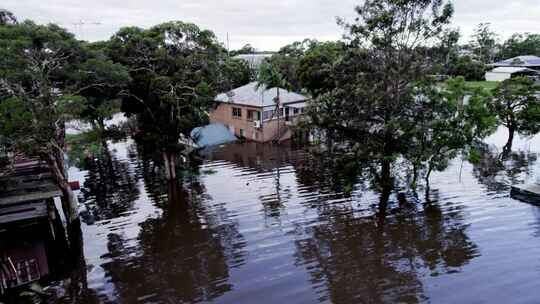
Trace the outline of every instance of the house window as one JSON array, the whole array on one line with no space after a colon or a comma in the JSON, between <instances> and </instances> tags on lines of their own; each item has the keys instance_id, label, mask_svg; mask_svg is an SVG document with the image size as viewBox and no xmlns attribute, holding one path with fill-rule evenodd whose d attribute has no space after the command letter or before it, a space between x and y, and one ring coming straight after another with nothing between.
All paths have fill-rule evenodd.
<instances>
[{"instance_id":1,"label":"house window","mask_svg":"<svg viewBox=\"0 0 540 304\"><path fill-rule=\"evenodd\" d=\"M267 110L269 111L264 111L263 114L263 120L269 120L273 117L274 113L274 111L272 110Z\"/></svg>"},{"instance_id":2,"label":"house window","mask_svg":"<svg viewBox=\"0 0 540 304\"><path fill-rule=\"evenodd\" d=\"M240 108L233 107L232 110L232 114L233 118L241 118L242 116L242 109Z\"/></svg>"},{"instance_id":3,"label":"house window","mask_svg":"<svg viewBox=\"0 0 540 304\"><path fill-rule=\"evenodd\" d=\"M248 110L247 113L247 120L253 121L254 120L260 120L260 112L258 111L252 110Z\"/></svg>"},{"instance_id":4,"label":"house window","mask_svg":"<svg viewBox=\"0 0 540 304\"><path fill-rule=\"evenodd\" d=\"M301 109L295 108L294 107L293 114L295 115L299 114L300 110Z\"/></svg>"}]
</instances>

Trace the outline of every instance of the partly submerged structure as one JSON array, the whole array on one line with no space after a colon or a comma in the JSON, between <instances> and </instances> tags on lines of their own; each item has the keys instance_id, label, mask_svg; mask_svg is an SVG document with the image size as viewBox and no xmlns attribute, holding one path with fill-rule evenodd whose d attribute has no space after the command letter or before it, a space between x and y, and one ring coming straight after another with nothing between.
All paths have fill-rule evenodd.
<instances>
[{"instance_id":1,"label":"partly submerged structure","mask_svg":"<svg viewBox=\"0 0 540 304\"><path fill-rule=\"evenodd\" d=\"M235 89L226 93L219 94L215 99L216 105L210 114L210 122L222 124L226 126L234 136L258 142L280 141L292 138L292 131L291 127L296 124L300 115L304 112L309 98L300 94L277 88L268 89L264 86L258 87L256 81L243 86ZM277 99L279 89L279 110L278 108Z\"/></svg>"},{"instance_id":2,"label":"partly submerged structure","mask_svg":"<svg viewBox=\"0 0 540 304\"><path fill-rule=\"evenodd\" d=\"M9 291L43 279L51 276L55 267L61 258L55 252L56 248L67 245L65 225L65 216L62 210L61 201L62 193L53 181L48 167L39 161L21 158L16 160L9 169L0 172L0 297Z\"/></svg>"}]
</instances>

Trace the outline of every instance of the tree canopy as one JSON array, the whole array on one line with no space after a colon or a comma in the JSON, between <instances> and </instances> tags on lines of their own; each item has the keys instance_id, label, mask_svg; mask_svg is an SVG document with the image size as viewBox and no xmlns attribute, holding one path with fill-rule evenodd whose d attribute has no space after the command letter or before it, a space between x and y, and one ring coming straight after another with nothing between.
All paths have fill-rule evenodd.
<instances>
[{"instance_id":1,"label":"tree canopy","mask_svg":"<svg viewBox=\"0 0 540 304\"><path fill-rule=\"evenodd\" d=\"M132 80L124 94L122 110L129 115L136 115L140 128L140 138L150 142L163 151L166 164L170 164L169 176L174 175L174 154L186 150L186 145L179 142L181 138L187 139L194 128L204 124L208 118L207 111L213 102L219 83L218 71L221 60L225 54L212 31L199 29L195 24L178 22L163 23L146 30L135 27L123 28L111 38L111 56L115 62L120 63L127 67Z\"/></svg>"}]
</instances>

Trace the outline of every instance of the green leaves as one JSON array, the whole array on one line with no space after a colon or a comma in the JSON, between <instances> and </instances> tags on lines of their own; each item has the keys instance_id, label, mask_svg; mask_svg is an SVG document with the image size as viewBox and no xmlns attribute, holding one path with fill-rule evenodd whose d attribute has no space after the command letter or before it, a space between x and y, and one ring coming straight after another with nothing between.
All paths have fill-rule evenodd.
<instances>
[{"instance_id":1,"label":"green leaves","mask_svg":"<svg viewBox=\"0 0 540 304\"><path fill-rule=\"evenodd\" d=\"M539 115L540 101L537 94L538 88L533 81L525 77L518 77L506 80L498 85L494 92L494 96L490 104L491 109L496 113L499 121L510 129L517 131L525 135L531 135L540 132L540 122Z\"/></svg>"},{"instance_id":2,"label":"green leaves","mask_svg":"<svg viewBox=\"0 0 540 304\"><path fill-rule=\"evenodd\" d=\"M162 149L170 149L176 147L181 150L179 140L181 136L189 137L192 129L205 123L207 119L206 113L213 101L216 91L224 82L219 69L225 54L212 31L201 29L193 24L175 21L157 25L147 30L133 27L122 29L112 37L108 51L115 63L123 64L129 72L131 81L123 93L122 110L129 115L136 115L142 137ZM228 73L236 75L241 68L236 61L227 62Z\"/></svg>"}]
</instances>

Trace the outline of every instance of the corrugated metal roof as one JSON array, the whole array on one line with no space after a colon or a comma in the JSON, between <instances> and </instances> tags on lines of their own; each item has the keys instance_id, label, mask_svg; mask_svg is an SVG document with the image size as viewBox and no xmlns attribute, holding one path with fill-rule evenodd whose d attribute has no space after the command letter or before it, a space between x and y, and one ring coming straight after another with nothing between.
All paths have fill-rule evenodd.
<instances>
[{"instance_id":1,"label":"corrugated metal roof","mask_svg":"<svg viewBox=\"0 0 540 304\"><path fill-rule=\"evenodd\" d=\"M520 56L504 60L493 64L494 66L498 66L502 67L506 66L521 67L533 67L540 66L540 57L530 55L526 55L524 56Z\"/></svg>"},{"instance_id":2,"label":"corrugated metal roof","mask_svg":"<svg viewBox=\"0 0 540 304\"><path fill-rule=\"evenodd\" d=\"M257 89L257 82L253 82L225 93L220 94L214 99L217 101L257 107L262 107L275 105L274 100L277 94L277 90L274 88L267 90L265 86L262 86ZM280 96L280 100L282 104L301 102L308 100L306 96L292 92L289 92L283 89L279 89Z\"/></svg>"},{"instance_id":3,"label":"corrugated metal roof","mask_svg":"<svg viewBox=\"0 0 540 304\"><path fill-rule=\"evenodd\" d=\"M493 73L508 73L513 74L511 73L526 72L537 72L537 71L523 67L497 67L490 72Z\"/></svg>"}]
</instances>

